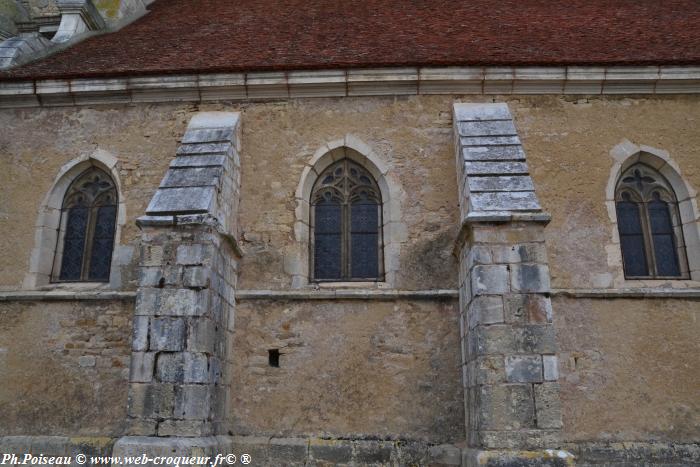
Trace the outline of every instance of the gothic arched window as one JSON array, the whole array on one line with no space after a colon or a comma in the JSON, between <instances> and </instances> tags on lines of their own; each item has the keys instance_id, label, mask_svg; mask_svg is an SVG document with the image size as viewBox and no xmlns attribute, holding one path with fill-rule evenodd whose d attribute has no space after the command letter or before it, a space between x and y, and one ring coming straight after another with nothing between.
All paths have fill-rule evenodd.
<instances>
[{"instance_id":1,"label":"gothic arched window","mask_svg":"<svg viewBox=\"0 0 700 467\"><path fill-rule=\"evenodd\" d=\"M82 173L72 182L66 193L62 204L60 228L53 277L54 281L76 282L83 281L106 282L109 278L115 232L118 200L116 187L111 177L104 171L93 166Z\"/></svg>"},{"instance_id":2,"label":"gothic arched window","mask_svg":"<svg viewBox=\"0 0 700 467\"><path fill-rule=\"evenodd\" d=\"M676 196L670 184L660 173L647 165L638 162L623 173L617 184L615 198L625 277L635 279L673 278L678 279L687 278L688 270L681 222Z\"/></svg>"},{"instance_id":3,"label":"gothic arched window","mask_svg":"<svg viewBox=\"0 0 700 467\"><path fill-rule=\"evenodd\" d=\"M375 180L365 168L347 158L334 163L322 172L314 185L311 196L311 263L313 267L313 279L317 281L379 281L383 274L382 221L382 204L381 193Z\"/></svg>"}]
</instances>

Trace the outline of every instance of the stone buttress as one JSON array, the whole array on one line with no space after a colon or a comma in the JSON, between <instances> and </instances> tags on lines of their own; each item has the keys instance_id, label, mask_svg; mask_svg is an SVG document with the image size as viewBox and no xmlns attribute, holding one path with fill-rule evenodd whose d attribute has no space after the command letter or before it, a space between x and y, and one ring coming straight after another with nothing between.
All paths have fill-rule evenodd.
<instances>
[{"instance_id":1,"label":"stone buttress","mask_svg":"<svg viewBox=\"0 0 700 467\"><path fill-rule=\"evenodd\" d=\"M136 301L128 405L128 436L116 441L114 456L135 455L183 454L226 451L226 437L215 437L226 432L224 416L229 399L231 353L234 320L236 276L239 254L236 242L239 192L239 113L208 112L198 114L192 118L177 153L147 209L147 215L137 219L142 232L139 288Z\"/></svg>"},{"instance_id":2,"label":"stone buttress","mask_svg":"<svg viewBox=\"0 0 700 467\"><path fill-rule=\"evenodd\" d=\"M454 121L461 220L462 227L457 247L460 267L460 315L467 440L468 447L464 452L463 465L509 466L540 465L563 466L574 464L572 455L559 449L561 424L556 338L549 295L551 285L543 231L550 217L543 211L535 194L524 151L507 104L454 104Z\"/></svg>"}]
</instances>

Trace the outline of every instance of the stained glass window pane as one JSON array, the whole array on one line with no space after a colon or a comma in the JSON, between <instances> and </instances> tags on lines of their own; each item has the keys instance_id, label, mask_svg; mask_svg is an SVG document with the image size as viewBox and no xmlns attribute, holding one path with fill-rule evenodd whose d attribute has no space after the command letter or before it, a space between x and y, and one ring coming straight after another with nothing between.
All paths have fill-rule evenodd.
<instances>
[{"instance_id":1,"label":"stained glass window pane","mask_svg":"<svg viewBox=\"0 0 700 467\"><path fill-rule=\"evenodd\" d=\"M89 208L81 207L68 208L67 214L66 231L64 237L63 255L61 265L60 280L80 280L86 235Z\"/></svg>"},{"instance_id":2,"label":"stained glass window pane","mask_svg":"<svg viewBox=\"0 0 700 467\"><path fill-rule=\"evenodd\" d=\"M351 258L350 264L351 268L351 277L355 279L368 278L376 278L378 274L378 205L366 202L362 204L357 203L352 205L350 218L351 228L350 250Z\"/></svg>"},{"instance_id":3,"label":"stained glass window pane","mask_svg":"<svg viewBox=\"0 0 700 467\"><path fill-rule=\"evenodd\" d=\"M648 203L649 217L657 269L657 274L661 276L681 276L673 229L668 203L658 200Z\"/></svg>"},{"instance_id":4,"label":"stained glass window pane","mask_svg":"<svg viewBox=\"0 0 700 467\"><path fill-rule=\"evenodd\" d=\"M315 222L314 234L315 238L314 259L314 277L317 279L340 279L342 276L342 249L341 244L342 238L342 208L339 203L330 201L319 202L314 208Z\"/></svg>"},{"instance_id":5,"label":"stained glass window pane","mask_svg":"<svg viewBox=\"0 0 700 467\"><path fill-rule=\"evenodd\" d=\"M96 167L90 167L78 176L70 185L64 196L61 224L65 226L61 240L63 247L60 260L61 268L59 273L51 279L62 281L108 281L115 233L117 208L118 201L116 188L112 179L107 173Z\"/></svg>"},{"instance_id":6,"label":"stained glass window pane","mask_svg":"<svg viewBox=\"0 0 700 467\"><path fill-rule=\"evenodd\" d=\"M625 273L628 276L645 276L649 275L645 250L642 227L640 217L639 205L633 202L623 201L616 204L618 221Z\"/></svg>"},{"instance_id":7,"label":"stained glass window pane","mask_svg":"<svg viewBox=\"0 0 700 467\"><path fill-rule=\"evenodd\" d=\"M110 270L115 228L116 212L116 206L103 206L98 208L96 217L89 270L89 280L102 281L108 281Z\"/></svg>"},{"instance_id":8,"label":"stained glass window pane","mask_svg":"<svg viewBox=\"0 0 700 467\"><path fill-rule=\"evenodd\" d=\"M311 246L314 258L314 271L313 278L319 280L378 280L381 274L381 247L381 194L376 182L364 167L348 159L343 159L332 164L321 173L312 191L311 202L314 215L314 242Z\"/></svg>"}]
</instances>

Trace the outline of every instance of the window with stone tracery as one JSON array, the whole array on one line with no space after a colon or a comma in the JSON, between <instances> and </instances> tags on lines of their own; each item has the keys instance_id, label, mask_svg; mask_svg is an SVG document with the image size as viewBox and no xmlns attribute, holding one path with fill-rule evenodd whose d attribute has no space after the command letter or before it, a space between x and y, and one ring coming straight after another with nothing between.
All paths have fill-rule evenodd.
<instances>
[{"instance_id":1,"label":"window with stone tracery","mask_svg":"<svg viewBox=\"0 0 700 467\"><path fill-rule=\"evenodd\" d=\"M118 201L115 183L106 172L94 166L81 173L69 186L62 203L60 227L52 277L54 282L108 282L109 278L115 233Z\"/></svg>"},{"instance_id":2,"label":"window with stone tracery","mask_svg":"<svg viewBox=\"0 0 700 467\"><path fill-rule=\"evenodd\" d=\"M689 275L681 221L676 196L670 184L658 171L643 163L637 163L625 171L618 181L615 198L625 277L629 279L686 279Z\"/></svg>"},{"instance_id":3,"label":"window with stone tracery","mask_svg":"<svg viewBox=\"0 0 700 467\"><path fill-rule=\"evenodd\" d=\"M366 169L349 159L344 159L334 163L323 171L318 178L313 188L310 202L311 208L311 230L312 234L310 253L314 281L374 281L381 280L383 272L382 205L381 194L376 181Z\"/></svg>"}]
</instances>

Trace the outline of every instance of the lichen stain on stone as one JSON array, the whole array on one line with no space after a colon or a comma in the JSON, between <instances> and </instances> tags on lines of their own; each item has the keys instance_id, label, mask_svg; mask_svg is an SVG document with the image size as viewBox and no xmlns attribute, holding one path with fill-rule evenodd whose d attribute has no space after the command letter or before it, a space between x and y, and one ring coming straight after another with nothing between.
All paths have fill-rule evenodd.
<instances>
[{"instance_id":1,"label":"lichen stain on stone","mask_svg":"<svg viewBox=\"0 0 700 467\"><path fill-rule=\"evenodd\" d=\"M116 18L118 14L121 2L121 0L97 0L95 5L100 12L101 13L109 18Z\"/></svg>"}]
</instances>

